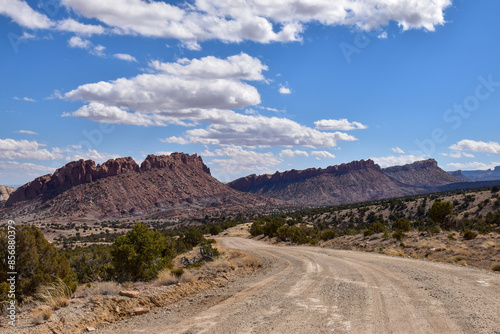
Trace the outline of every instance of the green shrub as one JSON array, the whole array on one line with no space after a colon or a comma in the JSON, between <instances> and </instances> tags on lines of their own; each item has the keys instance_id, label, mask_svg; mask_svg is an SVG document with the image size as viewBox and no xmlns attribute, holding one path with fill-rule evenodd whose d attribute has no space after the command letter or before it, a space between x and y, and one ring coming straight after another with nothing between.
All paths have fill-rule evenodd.
<instances>
[{"instance_id":1,"label":"green shrub","mask_svg":"<svg viewBox=\"0 0 500 334\"><path fill-rule=\"evenodd\" d=\"M18 226L16 232L16 269L17 275L16 298L21 301L27 296L32 296L41 285L48 285L60 280L66 284L73 292L76 288L76 274L72 271L68 259L57 250L54 245L50 244L45 238L40 230L34 226ZM0 261L0 282L4 283L8 277L6 272L11 272L8 267L7 259L8 253L8 236L6 228L0 229L0 255L3 261ZM1 291L5 288L2 284Z\"/></svg>"},{"instance_id":2,"label":"green shrub","mask_svg":"<svg viewBox=\"0 0 500 334\"><path fill-rule=\"evenodd\" d=\"M202 255L206 255L215 258L219 257L219 252L217 248L213 247L211 243L205 242L201 244L200 245L200 252Z\"/></svg>"},{"instance_id":3,"label":"green shrub","mask_svg":"<svg viewBox=\"0 0 500 334\"><path fill-rule=\"evenodd\" d=\"M402 233L404 232L400 230L397 231L392 234L392 237L399 241L403 239L402 238L406 237L406 234Z\"/></svg>"},{"instance_id":4,"label":"green shrub","mask_svg":"<svg viewBox=\"0 0 500 334\"><path fill-rule=\"evenodd\" d=\"M450 202L435 202L432 206L429 212L429 217L437 224L444 229L449 229L451 223L449 217L453 211L453 204Z\"/></svg>"},{"instance_id":5,"label":"green shrub","mask_svg":"<svg viewBox=\"0 0 500 334\"><path fill-rule=\"evenodd\" d=\"M477 233L472 232L470 229L466 229L464 232L463 237L466 240L471 240L476 238L477 237Z\"/></svg>"},{"instance_id":6,"label":"green shrub","mask_svg":"<svg viewBox=\"0 0 500 334\"><path fill-rule=\"evenodd\" d=\"M375 233L372 229L365 229L363 233L363 236L366 237L376 234Z\"/></svg>"},{"instance_id":7,"label":"green shrub","mask_svg":"<svg viewBox=\"0 0 500 334\"><path fill-rule=\"evenodd\" d=\"M386 231L386 229L384 225L381 222L377 221L372 223L371 223L369 227L374 233L382 233Z\"/></svg>"},{"instance_id":8,"label":"green shrub","mask_svg":"<svg viewBox=\"0 0 500 334\"><path fill-rule=\"evenodd\" d=\"M112 245L91 245L93 246L83 248L79 247L72 250L66 250L61 252L68 258L71 267L76 274L79 283L84 283L98 281L106 281L111 279L112 256L111 255Z\"/></svg>"},{"instance_id":9,"label":"green shrub","mask_svg":"<svg viewBox=\"0 0 500 334\"><path fill-rule=\"evenodd\" d=\"M139 223L133 226L132 230L125 235L117 238L114 243L111 251L115 277L117 281L122 282L126 281L151 280L157 278L158 272L169 265L169 259L164 256L166 245L166 238L162 233L149 230L146 225Z\"/></svg>"},{"instance_id":10,"label":"green shrub","mask_svg":"<svg viewBox=\"0 0 500 334\"><path fill-rule=\"evenodd\" d=\"M264 231L262 223L255 221L257 222L252 223L252 224L249 231L252 236L264 235Z\"/></svg>"},{"instance_id":11,"label":"green shrub","mask_svg":"<svg viewBox=\"0 0 500 334\"><path fill-rule=\"evenodd\" d=\"M410 221L404 218L399 218L401 219L398 219L393 223L392 228L394 230L400 230L404 232L409 232L410 230Z\"/></svg>"},{"instance_id":12,"label":"green shrub","mask_svg":"<svg viewBox=\"0 0 500 334\"><path fill-rule=\"evenodd\" d=\"M172 269L171 272L172 275L178 278L178 277L182 276L183 272L184 274L184 269L182 268L175 268L177 269Z\"/></svg>"}]
</instances>

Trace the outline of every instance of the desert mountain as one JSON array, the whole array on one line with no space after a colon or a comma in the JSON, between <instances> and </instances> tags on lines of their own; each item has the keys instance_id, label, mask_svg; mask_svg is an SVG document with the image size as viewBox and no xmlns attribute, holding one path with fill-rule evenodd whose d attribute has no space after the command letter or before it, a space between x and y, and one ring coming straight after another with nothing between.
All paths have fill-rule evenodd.
<instances>
[{"instance_id":1,"label":"desert mountain","mask_svg":"<svg viewBox=\"0 0 500 334\"><path fill-rule=\"evenodd\" d=\"M178 217L194 214L198 215L214 213L222 210L227 211L252 210L257 211L272 207L280 201L250 194L242 193L229 187L212 177L209 169L199 156L179 153L174 153L169 156L161 156L149 155L140 166L131 158L112 159L101 165L97 165L91 160L70 162L52 174L42 176L18 188L8 199L2 213L34 219L73 220L98 220L136 216L143 218L157 218Z\"/></svg>"},{"instance_id":2,"label":"desert mountain","mask_svg":"<svg viewBox=\"0 0 500 334\"><path fill-rule=\"evenodd\" d=\"M251 175L232 181L228 185L234 189L254 193L284 200L291 204L312 206L325 205L334 205L410 195L432 191L437 186L460 182L461 181L439 168L435 160L431 159L410 164L383 169L371 160L364 160L323 168L312 168L304 170L293 170L282 172L277 172L272 175Z\"/></svg>"},{"instance_id":3,"label":"desert mountain","mask_svg":"<svg viewBox=\"0 0 500 334\"><path fill-rule=\"evenodd\" d=\"M461 171L450 172L452 173L450 174L456 173L460 173L465 176L467 180L474 181L487 181L500 180L500 166L498 166L493 169L483 170Z\"/></svg>"}]
</instances>

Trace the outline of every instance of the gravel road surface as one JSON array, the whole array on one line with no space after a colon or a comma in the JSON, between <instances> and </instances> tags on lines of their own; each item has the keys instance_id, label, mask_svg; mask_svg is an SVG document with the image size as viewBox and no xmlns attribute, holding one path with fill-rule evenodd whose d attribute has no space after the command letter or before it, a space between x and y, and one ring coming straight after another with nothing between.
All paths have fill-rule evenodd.
<instances>
[{"instance_id":1,"label":"gravel road surface","mask_svg":"<svg viewBox=\"0 0 500 334\"><path fill-rule=\"evenodd\" d=\"M455 334L464 333L500 333L500 273L449 264L388 256L372 253L333 250L314 247L282 247L242 238L222 238L218 240L224 248L241 250L259 257L267 266L261 273L229 283L225 286L210 290L168 307L112 325L97 332L104 333L271 333L398 333L451 333Z\"/></svg>"}]
</instances>

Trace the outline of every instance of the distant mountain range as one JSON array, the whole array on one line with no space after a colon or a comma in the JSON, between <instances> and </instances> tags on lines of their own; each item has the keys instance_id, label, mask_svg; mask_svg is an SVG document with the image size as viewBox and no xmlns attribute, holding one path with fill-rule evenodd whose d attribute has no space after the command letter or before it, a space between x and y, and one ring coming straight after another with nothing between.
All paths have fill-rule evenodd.
<instances>
[{"instance_id":1,"label":"distant mountain range","mask_svg":"<svg viewBox=\"0 0 500 334\"><path fill-rule=\"evenodd\" d=\"M431 159L402 166L391 167L383 169L371 160L354 161L350 163L318 169L314 168L299 171L295 170L280 172L270 175L250 175L228 183L233 189L262 195L283 200L288 203L303 206L333 205L418 194L427 192L436 191L442 186L463 181L440 169L435 160Z\"/></svg>"},{"instance_id":2,"label":"distant mountain range","mask_svg":"<svg viewBox=\"0 0 500 334\"><path fill-rule=\"evenodd\" d=\"M464 171L459 170L457 171L450 172L450 174L464 181L487 181L500 180L500 166L498 166L493 169L484 170Z\"/></svg>"},{"instance_id":3,"label":"distant mountain range","mask_svg":"<svg viewBox=\"0 0 500 334\"><path fill-rule=\"evenodd\" d=\"M431 159L401 166L382 168L371 160L362 160L324 168L311 168L303 170L293 170L262 175L251 175L223 184L210 175L210 171L199 156L180 153L174 153L169 156L150 155L139 165L131 158L112 159L101 165L97 165L91 160L71 162L60 168L53 174L44 175L18 188L0 187L0 220L15 217L27 220L78 221L121 219L162 219L201 216L222 213L252 212L259 213L285 208L327 206L449 190L487 186L500 183L500 167L488 171L446 172L437 166L437 162Z\"/></svg>"}]
</instances>

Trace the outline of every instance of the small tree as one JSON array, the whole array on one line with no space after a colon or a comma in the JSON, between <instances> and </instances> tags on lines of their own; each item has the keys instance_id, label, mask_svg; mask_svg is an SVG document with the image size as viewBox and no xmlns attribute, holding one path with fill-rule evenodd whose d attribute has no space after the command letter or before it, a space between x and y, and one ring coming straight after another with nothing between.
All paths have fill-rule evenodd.
<instances>
[{"instance_id":1,"label":"small tree","mask_svg":"<svg viewBox=\"0 0 500 334\"><path fill-rule=\"evenodd\" d=\"M393 230L400 230L404 232L409 232L410 230L410 221L404 218L400 218L395 221L392 226Z\"/></svg>"},{"instance_id":2,"label":"small tree","mask_svg":"<svg viewBox=\"0 0 500 334\"><path fill-rule=\"evenodd\" d=\"M16 283L16 299L21 300L26 296L33 295L40 286L50 284L55 282L61 279L73 292L76 288L76 276L70 267L70 263L66 257L58 252L55 246L48 242L41 231L36 226L19 226L16 231L16 270L11 270L8 266L8 237L6 228L0 229L0 291L4 291L8 272L17 272Z\"/></svg>"},{"instance_id":3,"label":"small tree","mask_svg":"<svg viewBox=\"0 0 500 334\"><path fill-rule=\"evenodd\" d=\"M451 202L435 202L432 206L429 212L429 217L437 224L442 228L446 229L450 228L450 222L449 217L453 211L453 206Z\"/></svg>"},{"instance_id":4,"label":"small tree","mask_svg":"<svg viewBox=\"0 0 500 334\"><path fill-rule=\"evenodd\" d=\"M145 224L138 223L124 236L120 236L115 241L111 252L113 259L114 273L118 281L126 281L151 280L157 277L159 271L165 268L169 263L169 259L164 256L166 249L166 238L162 233L149 230Z\"/></svg>"}]
</instances>

